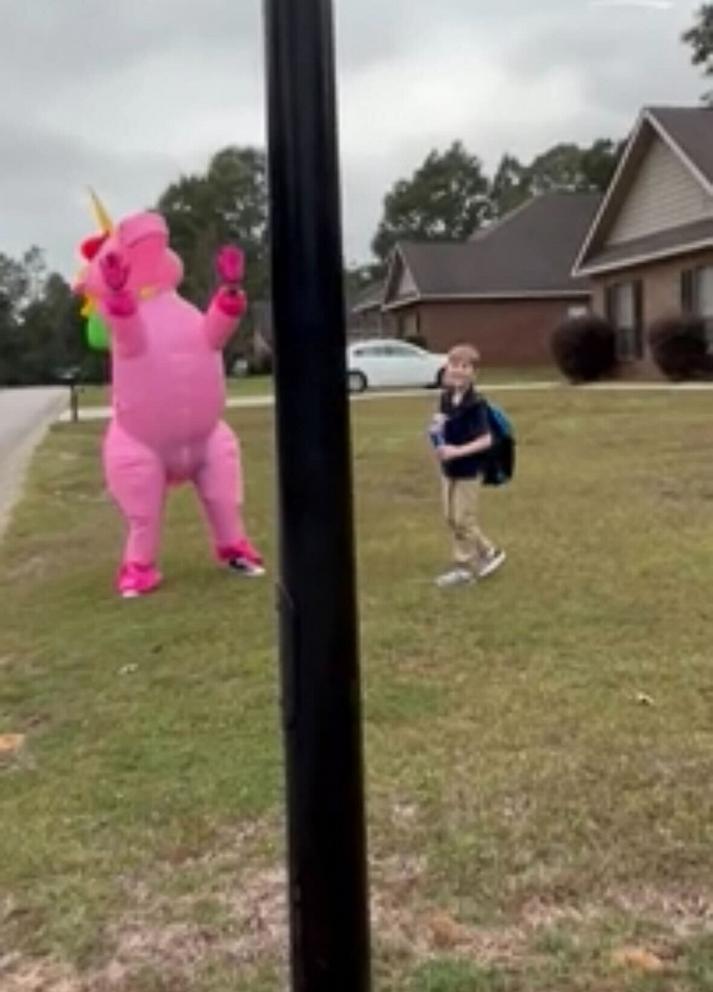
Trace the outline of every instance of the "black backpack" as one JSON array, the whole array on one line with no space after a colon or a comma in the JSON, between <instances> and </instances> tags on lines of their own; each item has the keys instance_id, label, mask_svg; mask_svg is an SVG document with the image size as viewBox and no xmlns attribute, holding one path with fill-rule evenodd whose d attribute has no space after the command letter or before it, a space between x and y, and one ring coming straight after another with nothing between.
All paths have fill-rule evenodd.
<instances>
[{"instance_id":1,"label":"black backpack","mask_svg":"<svg viewBox=\"0 0 713 992\"><path fill-rule=\"evenodd\" d=\"M515 469L515 437L511 422L502 410L483 399L486 411L488 423L493 442L490 448L483 453L484 470L482 480L484 485L495 486L506 484L512 479Z\"/></svg>"}]
</instances>

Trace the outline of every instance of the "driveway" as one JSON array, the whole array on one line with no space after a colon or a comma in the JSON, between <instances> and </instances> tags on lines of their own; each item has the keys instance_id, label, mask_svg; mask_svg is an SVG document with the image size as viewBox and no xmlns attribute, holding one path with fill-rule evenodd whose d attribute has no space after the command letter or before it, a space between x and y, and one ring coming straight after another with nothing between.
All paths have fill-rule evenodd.
<instances>
[{"instance_id":1,"label":"driveway","mask_svg":"<svg viewBox=\"0 0 713 992\"><path fill-rule=\"evenodd\" d=\"M20 493L25 472L33 450L67 404L68 390L54 387L35 387L22 389L0 389L0 536L6 527L12 506Z\"/></svg>"}]
</instances>

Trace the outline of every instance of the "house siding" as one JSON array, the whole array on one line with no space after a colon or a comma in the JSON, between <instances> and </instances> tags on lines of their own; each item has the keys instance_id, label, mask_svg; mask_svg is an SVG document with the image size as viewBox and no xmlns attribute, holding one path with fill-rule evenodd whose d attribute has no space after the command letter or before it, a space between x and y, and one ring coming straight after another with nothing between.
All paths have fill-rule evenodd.
<instances>
[{"instance_id":1,"label":"house siding","mask_svg":"<svg viewBox=\"0 0 713 992\"><path fill-rule=\"evenodd\" d=\"M611 247L624 242L713 216L713 200L676 154L663 139L657 137L652 143L648 153L643 159L628 195L605 240L605 247Z\"/></svg>"}]
</instances>

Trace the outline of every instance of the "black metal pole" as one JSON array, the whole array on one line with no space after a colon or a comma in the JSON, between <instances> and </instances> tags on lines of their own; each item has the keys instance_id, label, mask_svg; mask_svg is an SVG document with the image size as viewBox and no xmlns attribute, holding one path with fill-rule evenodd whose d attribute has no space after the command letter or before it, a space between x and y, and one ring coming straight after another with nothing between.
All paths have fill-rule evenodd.
<instances>
[{"instance_id":1,"label":"black metal pole","mask_svg":"<svg viewBox=\"0 0 713 992\"><path fill-rule=\"evenodd\" d=\"M281 562L279 591L283 712L287 771L292 973L294 992L369 992L369 941L361 719L348 396L346 388L345 325L335 91L334 52L331 0L264 0L267 38L270 190Z\"/></svg>"}]
</instances>

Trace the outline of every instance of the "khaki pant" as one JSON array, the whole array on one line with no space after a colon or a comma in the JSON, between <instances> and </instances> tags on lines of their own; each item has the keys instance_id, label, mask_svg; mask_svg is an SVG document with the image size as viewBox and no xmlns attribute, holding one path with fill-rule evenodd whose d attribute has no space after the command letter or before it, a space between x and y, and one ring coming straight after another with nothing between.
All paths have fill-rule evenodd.
<instances>
[{"instance_id":1,"label":"khaki pant","mask_svg":"<svg viewBox=\"0 0 713 992\"><path fill-rule=\"evenodd\" d=\"M454 559L459 566L476 567L481 558L493 550L493 544L480 530L477 520L477 508L480 479L456 479L444 478L443 483L443 493L445 517L454 539Z\"/></svg>"}]
</instances>

